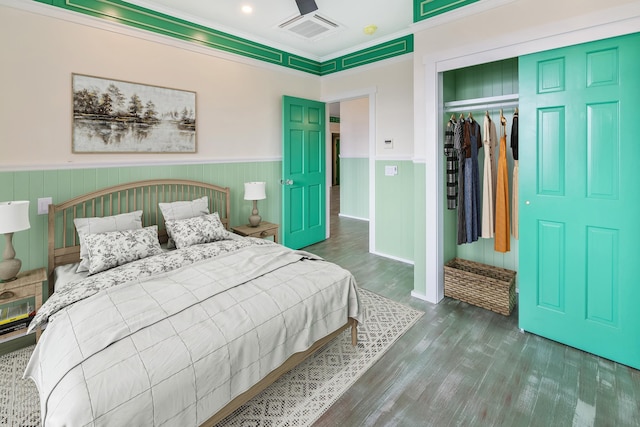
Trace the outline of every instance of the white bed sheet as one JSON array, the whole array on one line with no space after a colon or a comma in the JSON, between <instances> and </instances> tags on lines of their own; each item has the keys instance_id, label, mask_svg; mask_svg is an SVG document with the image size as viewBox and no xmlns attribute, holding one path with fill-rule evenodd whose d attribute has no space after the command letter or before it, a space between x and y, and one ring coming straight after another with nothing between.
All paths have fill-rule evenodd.
<instances>
[{"instance_id":1,"label":"white bed sheet","mask_svg":"<svg viewBox=\"0 0 640 427\"><path fill-rule=\"evenodd\" d=\"M291 252L276 244L249 247L153 277L133 281L98 293L58 312L36 348L25 374L37 383L40 394L43 419L46 425L102 425L197 426L284 361L291 354L305 349L315 341L343 324L348 316L361 320L355 281L347 271L303 252Z\"/></svg>"}]
</instances>

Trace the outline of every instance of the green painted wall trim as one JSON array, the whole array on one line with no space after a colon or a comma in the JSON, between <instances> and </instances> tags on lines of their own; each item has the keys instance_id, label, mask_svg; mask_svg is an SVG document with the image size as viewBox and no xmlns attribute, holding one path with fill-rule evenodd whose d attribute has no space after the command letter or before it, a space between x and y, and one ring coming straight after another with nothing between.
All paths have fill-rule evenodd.
<instances>
[{"instance_id":1,"label":"green painted wall trim","mask_svg":"<svg viewBox=\"0 0 640 427\"><path fill-rule=\"evenodd\" d=\"M372 63L397 56L413 52L414 48L414 38L412 34L396 39L365 49L336 58L321 63L321 75L325 75Z\"/></svg>"},{"instance_id":2,"label":"green painted wall trim","mask_svg":"<svg viewBox=\"0 0 640 427\"><path fill-rule=\"evenodd\" d=\"M414 22L418 22L467 5L476 2L480 0L414 0Z\"/></svg>"},{"instance_id":3,"label":"green painted wall trim","mask_svg":"<svg viewBox=\"0 0 640 427\"><path fill-rule=\"evenodd\" d=\"M295 69L317 75L320 73L320 62L295 55L261 44L170 16L135 5L118 0L33 0L88 15L117 22L121 24L149 31L204 46Z\"/></svg>"},{"instance_id":4,"label":"green painted wall trim","mask_svg":"<svg viewBox=\"0 0 640 427\"><path fill-rule=\"evenodd\" d=\"M386 59L413 51L413 35L407 36L321 63L321 62L299 56L262 44L248 40L164 14L119 0L34 0L34 1L114 22L168 36L196 44L301 71L316 75L324 75Z\"/></svg>"}]
</instances>

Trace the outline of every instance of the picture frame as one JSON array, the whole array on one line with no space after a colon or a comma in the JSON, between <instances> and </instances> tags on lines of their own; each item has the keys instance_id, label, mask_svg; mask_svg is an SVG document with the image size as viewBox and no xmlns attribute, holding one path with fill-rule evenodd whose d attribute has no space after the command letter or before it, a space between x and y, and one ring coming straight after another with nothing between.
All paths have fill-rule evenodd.
<instances>
[{"instance_id":1,"label":"picture frame","mask_svg":"<svg viewBox=\"0 0 640 427\"><path fill-rule=\"evenodd\" d=\"M197 146L196 93L192 91L182 90L73 73L72 78L72 101L73 109L72 132L72 153L196 153Z\"/></svg>"}]
</instances>

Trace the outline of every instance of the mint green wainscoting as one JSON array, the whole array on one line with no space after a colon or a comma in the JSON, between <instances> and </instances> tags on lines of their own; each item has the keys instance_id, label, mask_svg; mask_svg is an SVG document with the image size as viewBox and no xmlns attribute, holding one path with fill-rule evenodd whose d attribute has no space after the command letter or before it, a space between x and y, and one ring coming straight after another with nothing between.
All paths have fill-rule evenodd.
<instances>
[{"instance_id":1,"label":"mint green wainscoting","mask_svg":"<svg viewBox=\"0 0 640 427\"><path fill-rule=\"evenodd\" d=\"M243 200L244 182L253 181L265 181L267 199L258 202L258 208L263 220L278 223L281 216L281 188L279 182L281 171L281 161L218 163L208 164L145 166L41 170L0 172L0 201L19 200L30 200L30 229L15 233L13 239L16 257L22 260L22 271L47 266L47 215L37 215L37 198L52 197L54 204L60 203L79 195L106 187L137 180L173 178L199 180L231 188L231 225L246 224L252 208L252 202ZM0 253L4 250L5 242L3 237L0 244Z\"/></svg>"},{"instance_id":2,"label":"mint green wainscoting","mask_svg":"<svg viewBox=\"0 0 640 427\"><path fill-rule=\"evenodd\" d=\"M369 171L369 158L349 158L340 156L340 215L358 219L369 220L369 190L370 186Z\"/></svg>"},{"instance_id":3,"label":"mint green wainscoting","mask_svg":"<svg viewBox=\"0 0 640 427\"><path fill-rule=\"evenodd\" d=\"M414 230L413 234L414 242L414 293L422 296L426 295L426 241L425 237L426 233L426 218L425 214L426 204L426 191L425 187L426 179L426 166L424 162L413 162L414 188L413 187L414 206Z\"/></svg>"},{"instance_id":4,"label":"mint green wainscoting","mask_svg":"<svg viewBox=\"0 0 640 427\"><path fill-rule=\"evenodd\" d=\"M414 212L415 202L413 162L404 160L377 160L375 174L375 227L376 239L374 252L412 263L414 259ZM397 166L397 174L392 176L385 175L385 169L389 166Z\"/></svg>"}]
</instances>

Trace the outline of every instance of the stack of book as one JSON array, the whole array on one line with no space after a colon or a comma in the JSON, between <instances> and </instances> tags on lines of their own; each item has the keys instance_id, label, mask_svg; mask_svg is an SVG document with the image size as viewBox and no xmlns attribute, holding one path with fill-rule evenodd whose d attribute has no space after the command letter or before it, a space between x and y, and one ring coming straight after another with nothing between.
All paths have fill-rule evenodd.
<instances>
[{"instance_id":1,"label":"stack of book","mask_svg":"<svg viewBox=\"0 0 640 427\"><path fill-rule=\"evenodd\" d=\"M5 334L27 328L35 315L35 308L30 303L25 301L19 304L6 307L0 308L0 338Z\"/></svg>"}]
</instances>

